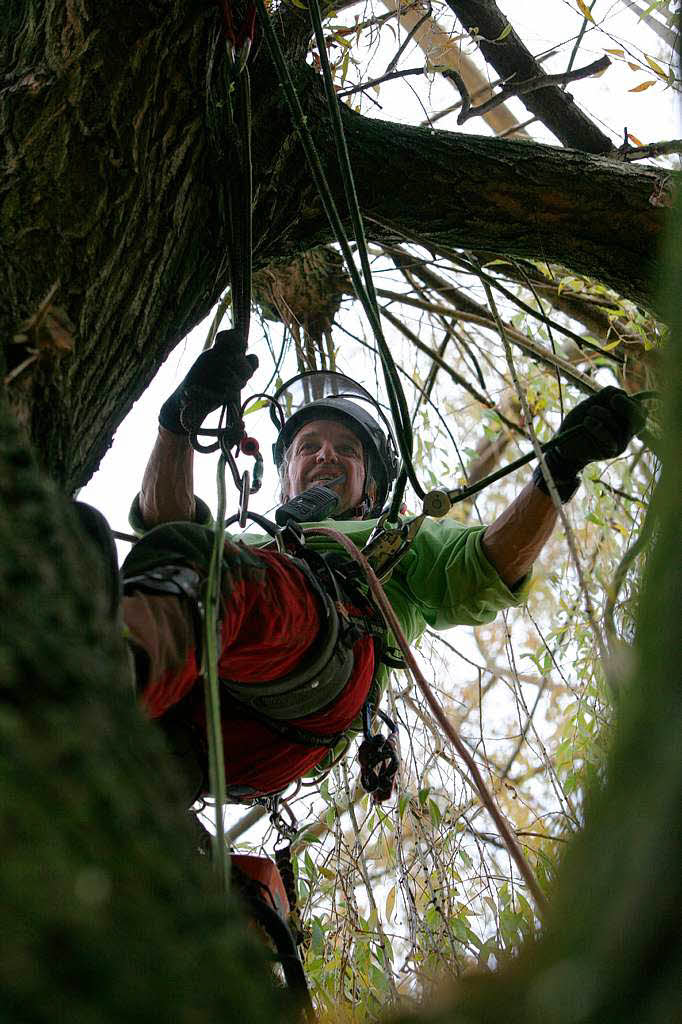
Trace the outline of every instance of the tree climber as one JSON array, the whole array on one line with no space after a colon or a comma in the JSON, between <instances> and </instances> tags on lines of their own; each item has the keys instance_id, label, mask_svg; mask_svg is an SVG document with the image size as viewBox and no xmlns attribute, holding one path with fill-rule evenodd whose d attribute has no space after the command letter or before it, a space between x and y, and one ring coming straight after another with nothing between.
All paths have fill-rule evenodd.
<instances>
[{"instance_id":1,"label":"tree climber","mask_svg":"<svg viewBox=\"0 0 682 1024\"><path fill-rule=\"evenodd\" d=\"M332 573L320 554L338 548L325 538L311 538L295 556L278 551L268 538L247 544L225 540L222 568L219 658L222 727L228 794L237 801L278 792L325 760L359 716L370 695L376 705L378 664L386 634L343 556ZM231 334L222 331L214 348L204 352L160 411L158 436L131 512L131 525L144 534L125 561L123 611L135 656L138 693L146 712L161 723L182 763L190 801L206 789L206 717L200 675L200 602L213 540L209 510L193 493L193 453L182 408L190 396L201 394L203 412L230 403L239 409L239 393L258 363ZM466 527L450 518L426 520L384 587L410 643L428 626L437 629L490 622L500 609L524 603L531 567L553 529L558 515L538 466L531 481L491 526ZM398 469L391 436L360 403L322 392L296 409L281 428L274 449L285 501L322 482L339 497L332 524L360 547L368 540ZM623 392L609 387L575 406L560 426L581 428L545 457L562 502L569 501L579 486L578 473L591 462L620 455L644 421L639 406ZM324 373L315 378L324 389Z\"/></svg>"}]
</instances>

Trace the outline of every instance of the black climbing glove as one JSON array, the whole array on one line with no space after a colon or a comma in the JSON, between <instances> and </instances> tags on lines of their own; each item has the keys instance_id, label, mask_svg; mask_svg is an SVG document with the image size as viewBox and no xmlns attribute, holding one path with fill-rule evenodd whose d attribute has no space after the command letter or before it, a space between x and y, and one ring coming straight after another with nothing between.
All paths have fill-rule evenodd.
<instances>
[{"instance_id":1,"label":"black climbing glove","mask_svg":"<svg viewBox=\"0 0 682 1024\"><path fill-rule=\"evenodd\" d=\"M225 405L230 408L230 420L237 418L240 405L240 392L258 367L258 359L254 354L247 355L243 336L235 329L218 332L211 348L201 353L179 386L162 406L159 415L159 423L166 429L177 434L195 433L209 413Z\"/></svg>"},{"instance_id":2,"label":"black climbing glove","mask_svg":"<svg viewBox=\"0 0 682 1024\"><path fill-rule=\"evenodd\" d=\"M572 435L545 454L545 460L563 504L573 496L579 485L578 473L592 462L616 457L624 451L632 438L644 426L646 418L638 402L616 387L610 386L593 395L576 406L561 423L559 433L578 427ZM533 473L533 481L544 493L549 494L549 490L543 476L541 467L538 463Z\"/></svg>"}]
</instances>

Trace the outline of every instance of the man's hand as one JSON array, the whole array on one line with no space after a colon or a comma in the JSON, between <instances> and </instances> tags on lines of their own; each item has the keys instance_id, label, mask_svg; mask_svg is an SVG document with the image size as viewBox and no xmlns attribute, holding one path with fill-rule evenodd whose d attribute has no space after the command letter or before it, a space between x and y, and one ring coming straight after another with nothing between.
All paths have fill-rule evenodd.
<instances>
[{"instance_id":1,"label":"man's hand","mask_svg":"<svg viewBox=\"0 0 682 1024\"><path fill-rule=\"evenodd\" d=\"M546 453L545 459L562 502L569 501L579 485L578 473L590 463L598 460L614 458L623 452L635 434L644 426L646 418L638 402L616 387L607 387L579 404L562 421L559 434L578 427L571 436ZM533 472L533 481L546 495L549 491L539 464Z\"/></svg>"},{"instance_id":2,"label":"man's hand","mask_svg":"<svg viewBox=\"0 0 682 1024\"><path fill-rule=\"evenodd\" d=\"M201 353L179 386L160 408L159 419L161 426L175 434L187 434L196 432L207 415L214 410L226 405L231 407L232 418L236 417L240 404L240 392L258 367L258 360L256 355L246 355L244 339L237 331L232 329L219 332L212 347Z\"/></svg>"}]
</instances>

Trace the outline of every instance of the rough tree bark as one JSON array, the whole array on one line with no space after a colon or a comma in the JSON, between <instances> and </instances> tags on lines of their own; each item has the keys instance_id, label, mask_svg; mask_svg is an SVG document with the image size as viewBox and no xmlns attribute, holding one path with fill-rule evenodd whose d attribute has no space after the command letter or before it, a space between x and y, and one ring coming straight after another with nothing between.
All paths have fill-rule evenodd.
<instances>
[{"instance_id":1,"label":"rough tree bark","mask_svg":"<svg viewBox=\"0 0 682 1024\"><path fill-rule=\"evenodd\" d=\"M211 145L207 114L220 110L218 11L214 3L191 4L16 0L0 27L2 164L0 174L0 331L7 370L16 370L40 343L40 358L17 374L10 385L10 400L48 472L67 490L82 484L96 467L116 427L170 350L208 311L229 280L220 198L230 171L230 139ZM348 140L370 236L386 243L417 237L436 243L560 261L572 269L593 274L639 301L650 302L652 272L664 211L651 203L662 175L585 154L372 121L344 109ZM254 153L254 260L258 267L331 238L264 45L252 61ZM282 35L295 79L331 183L344 209L320 78L303 62L309 29L300 11L284 10ZM50 315L73 326L60 333L61 355L49 333L23 328L50 295ZM10 344L17 334L29 342Z\"/></svg>"},{"instance_id":2,"label":"rough tree bark","mask_svg":"<svg viewBox=\"0 0 682 1024\"><path fill-rule=\"evenodd\" d=\"M66 502L38 471L8 413L6 402L0 399L0 824L0 933L0 1018L14 1022L90 1022L96 1024L149 1021L207 1023L222 1020L296 1020L291 1008L266 982L267 970L234 908L220 897L209 865L194 852L189 826L153 727L136 710L118 626L108 618L100 569Z\"/></svg>"}]
</instances>

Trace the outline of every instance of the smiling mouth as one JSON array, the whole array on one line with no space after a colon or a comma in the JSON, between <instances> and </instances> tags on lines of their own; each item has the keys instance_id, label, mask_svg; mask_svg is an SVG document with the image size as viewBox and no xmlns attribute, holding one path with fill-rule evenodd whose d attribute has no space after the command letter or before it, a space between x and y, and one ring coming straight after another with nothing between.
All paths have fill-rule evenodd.
<instances>
[{"instance_id":1,"label":"smiling mouth","mask_svg":"<svg viewBox=\"0 0 682 1024\"><path fill-rule=\"evenodd\" d=\"M332 488L337 485L342 484L345 480L345 474L335 475L325 475L317 475L312 479L311 484L320 484Z\"/></svg>"}]
</instances>

